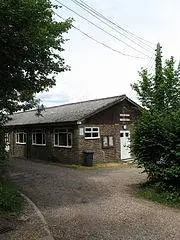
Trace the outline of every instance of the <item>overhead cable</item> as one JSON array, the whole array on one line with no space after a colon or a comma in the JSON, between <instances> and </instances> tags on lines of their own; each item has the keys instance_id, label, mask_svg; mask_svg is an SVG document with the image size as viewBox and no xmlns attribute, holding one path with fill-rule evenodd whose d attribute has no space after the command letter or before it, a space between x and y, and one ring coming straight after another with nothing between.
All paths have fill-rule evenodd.
<instances>
[{"instance_id":1,"label":"overhead cable","mask_svg":"<svg viewBox=\"0 0 180 240\"><path fill-rule=\"evenodd\" d=\"M87 12L93 16L104 24L118 33L126 38L130 41L132 42L141 48L147 51L152 52L152 50L153 48L148 45L145 43L141 41L139 43L139 40L137 39L134 40L132 36L128 36L127 34L121 32L122 30L121 31L110 22L110 20L106 21L108 20L101 20L104 19L100 14L97 14L96 10L92 10L87 4L87 6L84 4L76 0L69 0L73 2ZM146 49L148 48L146 47L151 48L151 51L150 49ZM109 22L111 23L108 23Z\"/></svg>"},{"instance_id":2,"label":"overhead cable","mask_svg":"<svg viewBox=\"0 0 180 240\"><path fill-rule=\"evenodd\" d=\"M136 56L127 54L120 51L111 47L105 43L100 41L96 39L90 35L86 33L79 28L73 25L72 26L73 28L77 30L82 34L90 39L103 46L109 49L114 52L118 53L124 56L138 59L146 59L148 58ZM60 18L65 21L66 19L60 16L59 14L54 11L54 14Z\"/></svg>"},{"instance_id":3,"label":"overhead cable","mask_svg":"<svg viewBox=\"0 0 180 240\"><path fill-rule=\"evenodd\" d=\"M122 27L118 24L109 19L99 12L83 1L82 0L79 2L76 0L76 2L77 2L90 10L98 16L99 16L109 22L113 25L120 29L121 30L125 32L135 38L140 42L144 44L145 44L151 48L152 48L153 45L153 48L156 44L153 43L147 40L146 40L139 36L129 31Z\"/></svg>"},{"instance_id":4,"label":"overhead cable","mask_svg":"<svg viewBox=\"0 0 180 240\"><path fill-rule=\"evenodd\" d=\"M84 17L78 13L67 6L58 0L54 0L70 11L74 13L78 16L85 20L94 26L107 34L112 37L121 42L130 48L139 53L147 57L148 57L150 56L141 51L133 47L125 42L114 35L105 30L96 24Z\"/></svg>"}]
</instances>

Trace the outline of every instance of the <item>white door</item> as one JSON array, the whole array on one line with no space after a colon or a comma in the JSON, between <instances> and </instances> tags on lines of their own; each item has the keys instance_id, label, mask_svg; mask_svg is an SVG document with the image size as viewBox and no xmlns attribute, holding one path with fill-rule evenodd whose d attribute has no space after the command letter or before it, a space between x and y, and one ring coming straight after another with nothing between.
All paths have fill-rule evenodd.
<instances>
[{"instance_id":1,"label":"white door","mask_svg":"<svg viewBox=\"0 0 180 240\"><path fill-rule=\"evenodd\" d=\"M131 158L130 149L130 131L120 131L120 144L121 156L121 160L131 159L129 158Z\"/></svg>"}]
</instances>

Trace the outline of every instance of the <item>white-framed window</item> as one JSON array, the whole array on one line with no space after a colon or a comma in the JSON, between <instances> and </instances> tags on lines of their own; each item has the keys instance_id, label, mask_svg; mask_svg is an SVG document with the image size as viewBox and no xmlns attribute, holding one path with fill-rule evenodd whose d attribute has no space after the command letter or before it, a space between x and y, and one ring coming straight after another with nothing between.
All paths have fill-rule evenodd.
<instances>
[{"instance_id":1,"label":"white-framed window","mask_svg":"<svg viewBox=\"0 0 180 240\"><path fill-rule=\"evenodd\" d=\"M16 144L26 144L27 138L27 134L24 132L16 132Z\"/></svg>"},{"instance_id":2,"label":"white-framed window","mask_svg":"<svg viewBox=\"0 0 180 240\"><path fill-rule=\"evenodd\" d=\"M103 136L102 140L102 144L104 148L113 147L114 145L114 140L113 136Z\"/></svg>"},{"instance_id":3,"label":"white-framed window","mask_svg":"<svg viewBox=\"0 0 180 240\"><path fill-rule=\"evenodd\" d=\"M68 148L72 147L72 132L70 130L66 129L55 129L54 132L54 146L57 147L70 147Z\"/></svg>"},{"instance_id":4,"label":"white-framed window","mask_svg":"<svg viewBox=\"0 0 180 240\"><path fill-rule=\"evenodd\" d=\"M45 146L46 144L46 135L44 131L42 130L35 130L32 134L32 145L36 145Z\"/></svg>"},{"instance_id":5,"label":"white-framed window","mask_svg":"<svg viewBox=\"0 0 180 240\"><path fill-rule=\"evenodd\" d=\"M85 139L96 139L100 138L100 134L99 127L85 127L85 132L84 130L85 135Z\"/></svg>"}]
</instances>

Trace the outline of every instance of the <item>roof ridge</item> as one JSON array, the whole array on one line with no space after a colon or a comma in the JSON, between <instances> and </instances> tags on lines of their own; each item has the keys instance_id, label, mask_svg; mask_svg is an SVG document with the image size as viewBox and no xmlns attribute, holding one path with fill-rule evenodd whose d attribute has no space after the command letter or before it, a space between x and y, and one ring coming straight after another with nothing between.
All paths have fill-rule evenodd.
<instances>
[{"instance_id":1,"label":"roof ridge","mask_svg":"<svg viewBox=\"0 0 180 240\"><path fill-rule=\"evenodd\" d=\"M54 108L68 105L72 105L76 104L89 102L101 100L109 99L119 97L123 97L127 95L124 94L120 95L114 96L102 98L93 99L81 101L71 103L67 103L60 105L48 107L46 109Z\"/></svg>"},{"instance_id":2,"label":"roof ridge","mask_svg":"<svg viewBox=\"0 0 180 240\"><path fill-rule=\"evenodd\" d=\"M60 105L53 106L49 107L45 107L45 111L47 109L51 109L55 108L60 107L71 105L79 104L80 103L84 103L96 101L102 100L115 98L120 97L118 98L124 97L127 95L125 94L121 94L123 95L118 95L109 97L101 98L93 99L82 101L80 101L72 103L67 103ZM31 109L31 110L20 112L13 113L16 114L20 114L30 112L36 111L38 109Z\"/></svg>"}]
</instances>

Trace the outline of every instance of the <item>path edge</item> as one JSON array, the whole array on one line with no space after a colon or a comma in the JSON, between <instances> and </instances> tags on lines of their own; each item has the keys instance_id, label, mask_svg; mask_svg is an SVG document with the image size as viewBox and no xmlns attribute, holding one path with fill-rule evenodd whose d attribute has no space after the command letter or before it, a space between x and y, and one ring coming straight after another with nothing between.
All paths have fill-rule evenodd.
<instances>
[{"instance_id":1,"label":"path edge","mask_svg":"<svg viewBox=\"0 0 180 240\"><path fill-rule=\"evenodd\" d=\"M21 192L20 191L21 196L31 205L40 219L43 225L44 229L44 230L48 236L49 238L47 239L51 240L55 240L50 231L46 220L45 219L43 215L37 206L31 199Z\"/></svg>"}]
</instances>

